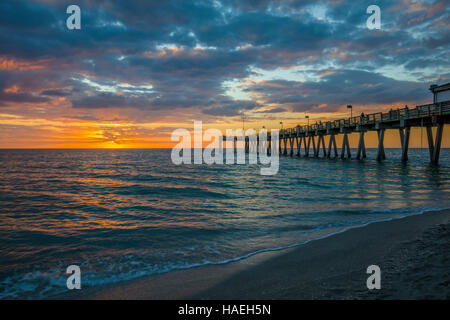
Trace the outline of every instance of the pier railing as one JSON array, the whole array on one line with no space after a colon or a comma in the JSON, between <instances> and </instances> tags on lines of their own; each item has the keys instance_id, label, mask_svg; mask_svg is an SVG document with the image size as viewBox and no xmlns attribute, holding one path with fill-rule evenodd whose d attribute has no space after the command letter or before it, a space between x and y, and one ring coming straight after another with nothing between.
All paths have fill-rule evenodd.
<instances>
[{"instance_id":1,"label":"pier railing","mask_svg":"<svg viewBox=\"0 0 450 320\"><path fill-rule=\"evenodd\" d=\"M386 129L397 129L399 133L402 150L402 161L407 161L411 127L426 127L431 163L438 163L444 125L450 123L450 101L421 105L412 108L392 109L387 112L380 112L324 122L320 121L312 125L304 126L299 125L293 128L281 129L279 133L279 153L286 155L294 155L301 156L302 143L304 147L304 157L310 157L310 146L315 157L319 157L321 148L324 156L331 159L331 155L338 157L335 135L343 134L341 157L351 159L351 151L348 135L355 132L359 133L358 149L356 159L362 159L366 157L366 151L364 139L365 131L377 131L378 143L377 161L386 159L384 148L384 134ZM269 146L272 140L270 132L267 136ZM325 145L325 136L329 136L327 148ZM432 127L436 127L435 138L433 136ZM246 137L246 151L249 147L249 141Z\"/></svg>"},{"instance_id":2,"label":"pier railing","mask_svg":"<svg viewBox=\"0 0 450 320\"><path fill-rule=\"evenodd\" d=\"M309 126L298 126L294 128L280 129L280 136L286 135L299 134L313 132L320 130L328 130L354 127L358 125L374 125L378 123L385 123L394 122L402 120L409 120L435 116L446 115L450 114L450 101L441 102L441 103L421 105L414 108L391 109L390 111L384 113L380 112L364 115L356 116L349 118L317 123Z\"/></svg>"}]
</instances>

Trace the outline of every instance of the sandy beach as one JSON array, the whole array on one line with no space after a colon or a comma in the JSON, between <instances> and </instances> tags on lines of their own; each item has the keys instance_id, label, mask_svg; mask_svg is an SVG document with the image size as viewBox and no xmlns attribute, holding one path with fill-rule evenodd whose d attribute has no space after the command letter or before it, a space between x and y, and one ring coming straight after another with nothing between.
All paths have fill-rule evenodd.
<instances>
[{"instance_id":1,"label":"sandy beach","mask_svg":"<svg viewBox=\"0 0 450 320\"><path fill-rule=\"evenodd\" d=\"M170 272L105 286L88 288L53 297L57 299L450 299L450 210L435 212L431 212L390 221L378 222L352 229L290 249L259 254L244 260L223 265L208 266ZM378 265L381 269L381 290L368 290L366 286L366 270L369 265Z\"/></svg>"}]
</instances>

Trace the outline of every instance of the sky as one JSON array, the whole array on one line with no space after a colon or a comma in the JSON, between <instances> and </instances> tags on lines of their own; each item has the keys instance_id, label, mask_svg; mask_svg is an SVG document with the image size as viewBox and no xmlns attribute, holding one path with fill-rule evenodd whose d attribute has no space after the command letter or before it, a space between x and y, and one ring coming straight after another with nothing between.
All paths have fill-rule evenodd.
<instances>
[{"instance_id":1,"label":"sky","mask_svg":"<svg viewBox=\"0 0 450 320\"><path fill-rule=\"evenodd\" d=\"M344 0L310 1L231 0L227 1L141 1L119 0L111 1L1 0L0 8L0 148L156 148L172 146L171 133L178 128L193 129L193 120L202 121L204 128L240 128L243 121L246 128L279 128L281 120L284 127L306 124L305 114L309 116L311 122L342 118L349 115L346 105L352 104L354 114L384 111L406 105L411 107L432 102L429 85L450 82L450 7L448 1L376 1L348 1ZM66 25L67 6L77 4L81 10L81 30L69 30ZM374 4L381 8L381 29L368 29L366 8ZM414 129L410 147L420 147L423 143L423 129ZM398 132L388 132L386 138L386 147L399 147ZM450 147L448 128L444 132L443 147ZM376 136L369 134L368 147L376 146Z\"/></svg>"}]
</instances>

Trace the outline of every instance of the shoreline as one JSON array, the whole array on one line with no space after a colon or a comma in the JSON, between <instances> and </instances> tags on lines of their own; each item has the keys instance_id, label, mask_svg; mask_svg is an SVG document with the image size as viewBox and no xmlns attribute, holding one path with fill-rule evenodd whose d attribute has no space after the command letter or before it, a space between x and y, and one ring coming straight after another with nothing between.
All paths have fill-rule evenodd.
<instances>
[{"instance_id":1,"label":"shoreline","mask_svg":"<svg viewBox=\"0 0 450 320\"><path fill-rule=\"evenodd\" d=\"M450 299L450 260L450 209L438 211L429 211L404 217L369 223L365 225L348 228L332 234L284 249L267 251L253 254L249 257L223 264L206 265L159 274L145 276L130 280L72 291L47 298L52 299L251 299L416 299L428 298ZM366 287L366 268L373 264L379 265L382 273L382 289L369 291Z\"/></svg>"}]
</instances>

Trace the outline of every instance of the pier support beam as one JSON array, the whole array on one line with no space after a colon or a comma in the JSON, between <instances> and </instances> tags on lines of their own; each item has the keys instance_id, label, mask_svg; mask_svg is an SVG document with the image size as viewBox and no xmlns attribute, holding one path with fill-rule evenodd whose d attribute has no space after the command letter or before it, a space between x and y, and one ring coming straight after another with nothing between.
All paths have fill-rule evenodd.
<instances>
[{"instance_id":1,"label":"pier support beam","mask_svg":"<svg viewBox=\"0 0 450 320\"><path fill-rule=\"evenodd\" d=\"M308 141L308 145L306 141L306 136L303 137L304 143L304 147L305 157L307 157L309 152L309 143Z\"/></svg>"},{"instance_id":2,"label":"pier support beam","mask_svg":"<svg viewBox=\"0 0 450 320\"><path fill-rule=\"evenodd\" d=\"M364 137L365 132L363 131L361 131L358 145L358 149L356 159L360 160L361 158L365 159L366 157L366 150L365 146Z\"/></svg>"},{"instance_id":3,"label":"pier support beam","mask_svg":"<svg viewBox=\"0 0 450 320\"><path fill-rule=\"evenodd\" d=\"M289 137L290 147L290 156L293 156L294 146L294 137Z\"/></svg>"},{"instance_id":4,"label":"pier support beam","mask_svg":"<svg viewBox=\"0 0 450 320\"><path fill-rule=\"evenodd\" d=\"M337 146L336 143L335 139L335 135L332 133L330 136L329 144L328 148L327 157L330 158L331 156L331 149L333 146L334 152L334 157L337 158L338 156Z\"/></svg>"},{"instance_id":5,"label":"pier support beam","mask_svg":"<svg viewBox=\"0 0 450 320\"><path fill-rule=\"evenodd\" d=\"M298 137L297 135L296 139L297 143L297 156L300 157L301 155L301 146L303 138L302 136Z\"/></svg>"},{"instance_id":6,"label":"pier support beam","mask_svg":"<svg viewBox=\"0 0 450 320\"><path fill-rule=\"evenodd\" d=\"M315 136L309 136L308 141L306 152L305 156L307 157L309 156L309 152L311 143L312 140L313 150L313 155L317 154L316 153L316 147L315 140Z\"/></svg>"},{"instance_id":7,"label":"pier support beam","mask_svg":"<svg viewBox=\"0 0 450 320\"><path fill-rule=\"evenodd\" d=\"M319 157L320 147L321 143L321 139L324 137L321 135L319 135L318 138L317 144L317 148L314 149L314 157L317 157L315 158Z\"/></svg>"},{"instance_id":8,"label":"pier support beam","mask_svg":"<svg viewBox=\"0 0 450 320\"><path fill-rule=\"evenodd\" d=\"M432 132L432 128L431 126L427 126L426 129L428 141L429 152L430 156L430 160L432 163L434 150L434 145Z\"/></svg>"},{"instance_id":9,"label":"pier support beam","mask_svg":"<svg viewBox=\"0 0 450 320\"><path fill-rule=\"evenodd\" d=\"M435 144L434 145L432 161L433 164L438 164L439 162L439 158L443 133L444 123L438 123L436 130Z\"/></svg>"},{"instance_id":10,"label":"pier support beam","mask_svg":"<svg viewBox=\"0 0 450 320\"><path fill-rule=\"evenodd\" d=\"M408 153L409 143L410 131L410 127L406 127L405 129L401 128L399 128L399 132L400 136L402 151L402 159L401 157L402 162L407 162L408 160Z\"/></svg>"},{"instance_id":11,"label":"pier support beam","mask_svg":"<svg viewBox=\"0 0 450 320\"><path fill-rule=\"evenodd\" d=\"M268 155L269 147L269 140L267 138L264 140L260 140L260 146L258 150L259 151L266 155Z\"/></svg>"},{"instance_id":12,"label":"pier support beam","mask_svg":"<svg viewBox=\"0 0 450 320\"><path fill-rule=\"evenodd\" d=\"M321 153L320 152L320 148L322 147L323 153L323 157L326 158L327 156L327 150L325 144L325 140L324 135L320 135L319 138L318 145L318 149L317 154Z\"/></svg>"},{"instance_id":13,"label":"pier support beam","mask_svg":"<svg viewBox=\"0 0 450 320\"><path fill-rule=\"evenodd\" d=\"M287 155L287 137L284 136L283 139L284 150L283 151L283 155Z\"/></svg>"},{"instance_id":14,"label":"pier support beam","mask_svg":"<svg viewBox=\"0 0 450 320\"><path fill-rule=\"evenodd\" d=\"M308 137L308 141L307 145L305 142L305 157L309 157L309 153L311 140L311 136ZM306 137L305 138L306 140Z\"/></svg>"},{"instance_id":15,"label":"pier support beam","mask_svg":"<svg viewBox=\"0 0 450 320\"><path fill-rule=\"evenodd\" d=\"M278 145L279 153L280 154L282 154L282 137L280 136Z\"/></svg>"},{"instance_id":16,"label":"pier support beam","mask_svg":"<svg viewBox=\"0 0 450 320\"><path fill-rule=\"evenodd\" d=\"M342 144L341 159L344 159L345 157L345 152L347 152L347 158L350 159L351 159L351 153L349 144L348 135L347 133L344 133L343 142Z\"/></svg>"},{"instance_id":17,"label":"pier support beam","mask_svg":"<svg viewBox=\"0 0 450 320\"><path fill-rule=\"evenodd\" d=\"M426 129L427 133L428 144L430 156L430 161L435 164L438 164L441 144L443 132L444 124L438 124L436 131L435 143L433 140L432 127L427 125Z\"/></svg>"},{"instance_id":18,"label":"pier support beam","mask_svg":"<svg viewBox=\"0 0 450 320\"><path fill-rule=\"evenodd\" d=\"M259 154L260 143L261 143L259 139L259 137L257 134L257 139L255 145L256 143L255 149L256 147L256 154Z\"/></svg>"},{"instance_id":19,"label":"pier support beam","mask_svg":"<svg viewBox=\"0 0 450 320\"><path fill-rule=\"evenodd\" d=\"M384 133L385 129L384 128L377 130L378 132L378 148L377 157L377 161L380 161L386 159L384 147Z\"/></svg>"}]
</instances>

